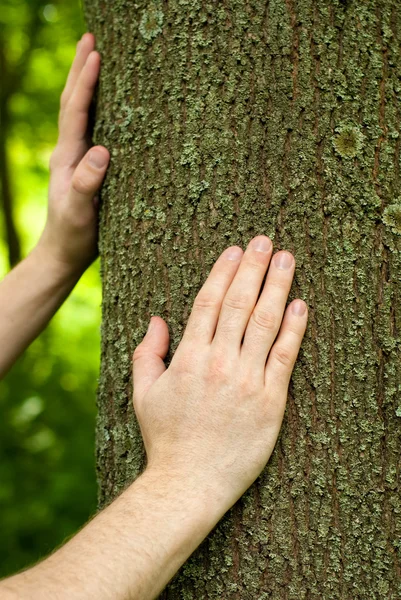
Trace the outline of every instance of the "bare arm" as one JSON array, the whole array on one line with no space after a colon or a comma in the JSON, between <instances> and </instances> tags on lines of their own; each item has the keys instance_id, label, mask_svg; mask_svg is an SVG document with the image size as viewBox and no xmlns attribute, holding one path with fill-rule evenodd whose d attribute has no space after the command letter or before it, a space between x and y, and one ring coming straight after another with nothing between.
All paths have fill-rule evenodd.
<instances>
[{"instance_id":1,"label":"bare arm","mask_svg":"<svg viewBox=\"0 0 401 600\"><path fill-rule=\"evenodd\" d=\"M221 255L197 297L182 340L167 371L163 361L169 346L168 327L160 317L154 317L144 339L134 352L134 406L140 424L148 459L147 469L123 494L56 553L35 567L0 583L0 595L5 600L87 599L106 600L150 600L155 599L173 575L224 514L254 481L269 460L278 436L285 408L289 381L307 323L307 307L301 299L285 307L296 264L290 252L278 252L271 262L272 244L268 238L260 236L252 240L245 253L239 248L230 248ZM258 295L267 269L268 273L259 300Z\"/></svg>"},{"instance_id":2,"label":"bare arm","mask_svg":"<svg viewBox=\"0 0 401 600\"><path fill-rule=\"evenodd\" d=\"M18 357L43 329L73 288L79 277L72 274L63 273L50 256L36 248L31 254L9 273L0 284L0 378L4 375Z\"/></svg>"},{"instance_id":3,"label":"bare arm","mask_svg":"<svg viewBox=\"0 0 401 600\"><path fill-rule=\"evenodd\" d=\"M73 288L83 272L96 257L97 235L97 210L94 200L94 196L102 181L109 161L109 152L100 146L89 149L86 139L88 111L100 69L100 56L94 50L94 36L85 33L77 48L77 53L62 96L59 123L59 139L51 160L48 217L44 231L38 244L28 257L6 276L0 284L0 379L16 359L43 329Z\"/></svg>"},{"instance_id":4,"label":"bare arm","mask_svg":"<svg viewBox=\"0 0 401 600\"><path fill-rule=\"evenodd\" d=\"M198 489L190 487L189 482L148 470L113 503L101 513L59 551L35 567L0 583L0 595L3 600L105 600L146 599L155 598L182 564L210 531L224 513L222 505L216 497L214 509L211 494L201 496Z\"/></svg>"}]
</instances>

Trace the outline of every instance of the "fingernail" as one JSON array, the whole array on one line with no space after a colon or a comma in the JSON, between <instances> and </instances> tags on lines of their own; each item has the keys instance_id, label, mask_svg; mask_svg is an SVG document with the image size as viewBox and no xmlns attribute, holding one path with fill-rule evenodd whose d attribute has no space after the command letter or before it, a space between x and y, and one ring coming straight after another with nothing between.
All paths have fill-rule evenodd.
<instances>
[{"instance_id":1,"label":"fingernail","mask_svg":"<svg viewBox=\"0 0 401 600\"><path fill-rule=\"evenodd\" d=\"M152 317L148 326L147 332L146 332L147 334L152 332L151 331L153 330L154 326L153 318Z\"/></svg>"},{"instance_id":2,"label":"fingernail","mask_svg":"<svg viewBox=\"0 0 401 600\"><path fill-rule=\"evenodd\" d=\"M305 303L301 300L298 300L292 303L292 312L293 314L298 316L302 316L305 314L307 307Z\"/></svg>"},{"instance_id":3,"label":"fingernail","mask_svg":"<svg viewBox=\"0 0 401 600\"><path fill-rule=\"evenodd\" d=\"M261 252L267 252L271 249L272 245L272 243L270 239L266 237L262 236L260 236L251 241L250 245L252 249Z\"/></svg>"},{"instance_id":4,"label":"fingernail","mask_svg":"<svg viewBox=\"0 0 401 600\"><path fill-rule=\"evenodd\" d=\"M99 169L103 168L107 165L108 161L108 157L107 156L104 152L93 150L91 150L88 155L88 163L92 166Z\"/></svg>"},{"instance_id":5,"label":"fingernail","mask_svg":"<svg viewBox=\"0 0 401 600\"><path fill-rule=\"evenodd\" d=\"M292 266L293 262L293 256L288 252L280 252L275 255L274 262L275 266L280 269L284 270L288 269Z\"/></svg>"},{"instance_id":6,"label":"fingernail","mask_svg":"<svg viewBox=\"0 0 401 600\"><path fill-rule=\"evenodd\" d=\"M241 259L243 252L239 247L233 247L228 249L227 249L225 253L225 257L229 260L234 261Z\"/></svg>"}]
</instances>

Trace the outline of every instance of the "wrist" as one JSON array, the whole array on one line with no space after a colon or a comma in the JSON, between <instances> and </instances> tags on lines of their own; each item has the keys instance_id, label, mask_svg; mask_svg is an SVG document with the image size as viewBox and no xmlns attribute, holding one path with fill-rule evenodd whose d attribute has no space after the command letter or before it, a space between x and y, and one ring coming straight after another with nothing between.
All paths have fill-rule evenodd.
<instances>
[{"instance_id":1,"label":"wrist","mask_svg":"<svg viewBox=\"0 0 401 600\"><path fill-rule=\"evenodd\" d=\"M56 289L61 288L73 288L80 278L83 272L81 269L75 269L70 265L56 258L52 252L40 240L36 246L32 249L27 258L33 269L42 275L43 274Z\"/></svg>"},{"instance_id":2,"label":"wrist","mask_svg":"<svg viewBox=\"0 0 401 600\"><path fill-rule=\"evenodd\" d=\"M41 238L37 244L33 249L28 256L28 259L34 263L36 267L46 272L52 280L56 286L68 286L73 287L80 278L85 270L85 268L74 266L67 262L60 259L46 244Z\"/></svg>"},{"instance_id":3,"label":"wrist","mask_svg":"<svg viewBox=\"0 0 401 600\"><path fill-rule=\"evenodd\" d=\"M169 503L172 507L177 506L182 513L188 515L188 523L192 521L195 526L208 530L205 535L210 531L226 512L235 502L228 488L217 484L217 481L206 474L199 474L195 472L174 470L170 467L161 465L148 466L141 476L144 484L149 486L163 501Z\"/></svg>"},{"instance_id":4,"label":"wrist","mask_svg":"<svg viewBox=\"0 0 401 600\"><path fill-rule=\"evenodd\" d=\"M212 530L226 511L224 503L205 486L195 485L191 479L165 470L151 467L147 469L119 498L126 507L124 511L126 515L132 514L131 526L137 535L141 535L142 529L145 540L152 539L152 547L156 549L152 555L152 563L160 572L149 597L155 597ZM142 574L146 579L146 565L143 565ZM135 515L141 514L139 521Z\"/></svg>"}]
</instances>

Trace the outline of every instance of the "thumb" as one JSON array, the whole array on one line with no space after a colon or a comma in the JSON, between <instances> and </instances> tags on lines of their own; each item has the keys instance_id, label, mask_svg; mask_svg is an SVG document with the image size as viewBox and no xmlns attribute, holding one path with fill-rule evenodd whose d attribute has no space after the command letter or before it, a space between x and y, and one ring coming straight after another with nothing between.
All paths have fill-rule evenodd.
<instances>
[{"instance_id":1,"label":"thumb","mask_svg":"<svg viewBox=\"0 0 401 600\"><path fill-rule=\"evenodd\" d=\"M110 158L109 152L102 146L95 146L88 151L76 168L72 177L70 193L70 199L76 205L81 205L91 204L93 197L100 187L102 183Z\"/></svg>"},{"instance_id":2,"label":"thumb","mask_svg":"<svg viewBox=\"0 0 401 600\"><path fill-rule=\"evenodd\" d=\"M162 374L166 369L163 359L164 359L167 353L169 345L169 334L167 325L163 319L159 317L152 317L146 334L143 340L137 347L133 356L133 374L134 396L134 402L141 401L149 389L153 384Z\"/></svg>"}]
</instances>

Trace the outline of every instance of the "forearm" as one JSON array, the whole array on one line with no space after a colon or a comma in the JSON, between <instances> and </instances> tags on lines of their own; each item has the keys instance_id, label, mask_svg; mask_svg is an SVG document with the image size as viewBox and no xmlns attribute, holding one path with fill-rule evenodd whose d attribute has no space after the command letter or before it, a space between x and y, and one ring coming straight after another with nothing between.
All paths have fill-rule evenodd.
<instances>
[{"instance_id":1,"label":"forearm","mask_svg":"<svg viewBox=\"0 0 401 600\"><path fill-rule=\"evenodd\" d=\"M34 251L7 276L0 285L0 379L16 359L43 329L73 288L80 276L97 255L97 231L98 213L94 198L103 180L109 161L109 152L101 146L90 147L87 141L89 137L87 129L89 111L97 81L100 67L100 55L95 50L95 40L93 34L84 34L77 46L77 52L61 98L59 120L59 135L57 145L50 159L50 174L48 213L46 224L40 240Z\"/></svg>"},{"instance_id":2,"label":"forearm","mask_svg":"<svg viewBox=\"0 0 401 600\"><path fill-rule=\"evenodd\" d=\"M158 595L179 568L206 536L228 508L227 502L214 491L200 491L199 486L189 481L178 480L151 471L147 471L112 504L95 518L77 535L53 555L35 567L0 583L0 596L6 600L44 600L48 598L86 600L151 600Z\"/></svg>"},{"instance_id":3,"label":"forearm","mask_svg":"<svg viewBox=\"0 0 401 600\"><path fill-rule=\"evenodd\" d=\"M0 379L4 375L18 357L45 327L51 318L63 302L79 279L79 275L69 271L45 253L40 247L36 247L31 253L6 276L0 284Z\"/></svg>"}]
</instances>

